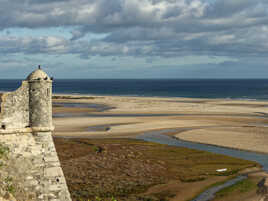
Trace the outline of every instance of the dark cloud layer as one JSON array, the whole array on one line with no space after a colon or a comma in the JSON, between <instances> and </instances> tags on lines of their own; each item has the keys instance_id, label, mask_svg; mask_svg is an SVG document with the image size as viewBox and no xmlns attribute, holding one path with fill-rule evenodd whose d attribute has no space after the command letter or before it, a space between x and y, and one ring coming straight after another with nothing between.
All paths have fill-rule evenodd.
<instances>
[{"instance_id":1,"label":"dark cloud layer","mask_svg":"<svg viewBox=\"0 0 268 201\"><path fill-rule=\"evenodd\" d=\"M70 30L72 37L68 38L51 36L45 37L12 36L12 34L0 37L0 53L4 54L21 52L27 54L45 53L52 54L76 54L83 58L94 55L109 56L128 56L149 57L153 56L172 57L187 55L209 55L226 56L238 58L243 57L260 57L267 56L268 52L268 2L264 0L218 0L214 2L202 0L80 0L0 0L0 30L15 28L26 28L33 29L62 27ZM93 33L107 35L101 39L95 40L89 40L87 35Z\"/></svg>"}]
</instances>

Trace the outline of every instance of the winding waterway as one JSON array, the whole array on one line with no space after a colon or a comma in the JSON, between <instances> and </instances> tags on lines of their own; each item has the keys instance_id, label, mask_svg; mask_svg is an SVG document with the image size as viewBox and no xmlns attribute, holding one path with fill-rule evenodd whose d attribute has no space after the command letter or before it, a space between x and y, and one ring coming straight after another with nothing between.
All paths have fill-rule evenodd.
<instances>
[{"instance_id":1,"label":"winding waterway","mask_svg":"<svg viewBox=\"0 0 268 201\"><path fill-rule=\"evenodd\" d=\"M165 134L172 132L182 132L184 129L164 129L166 130L154 131L146 132L135 138L140 139L145 141L154 142L174 146L183 147L200 150L226 155L247 160L254 161L262 165L264 170L268 173L268 154L264 154L252 152L243 151L239 150L220 147L215 146L196 143L183 141L166 135ZM241 175L220 185L210 188L192 200L193 201L208 201L214 198L215 193L222 189L232 185L242 180L247 178L247 176Z\"/></svg>"}]
</instances>

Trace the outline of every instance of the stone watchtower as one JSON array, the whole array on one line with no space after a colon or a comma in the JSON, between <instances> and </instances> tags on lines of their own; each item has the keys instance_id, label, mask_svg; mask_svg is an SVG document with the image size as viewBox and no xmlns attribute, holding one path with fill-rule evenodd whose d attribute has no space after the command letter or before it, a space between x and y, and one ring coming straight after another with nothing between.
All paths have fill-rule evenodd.
<instances>
[{"instance_id":1,"label":"stone watchtower","mask_svg":"<svg viewBox=\"0 0 268 201\"><path fill-rule=\"evenodd\" d=\"M29 119L30 127L36 128L40 127L47 128L52 128L52 81L44 71L43 71L39 68L30 74L27 78L27 79L29 86Z\"/></svg>"},{"instance_id":2,"label":"stone watchtower","mask_svg":"<svg viewBox=\"0 0 268 201\"><path fill-rule=\"evenodd\" d=\"M13 185L15 189L14 196L17 200L54 201L71 201L70 195L66 183L54 145L52 137L52 132L54 129L52 122L52 80L40 67L31 73L22 83L20 88L13 92L4 93L1 97L0 130L0 146L8 147L9 151L9 157L4 168L0 168L0 183L8 177L12 178Z\"/></svg>"}]
</instances>

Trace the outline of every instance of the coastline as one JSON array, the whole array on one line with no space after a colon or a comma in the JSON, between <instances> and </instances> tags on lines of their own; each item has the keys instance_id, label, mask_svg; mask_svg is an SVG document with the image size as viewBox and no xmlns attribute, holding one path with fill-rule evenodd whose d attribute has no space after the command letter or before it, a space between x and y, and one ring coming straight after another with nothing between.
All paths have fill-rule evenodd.
<instances>
[{"instance_id":1,"label":"coastline","mask_svg":"<svg viewBox=\"0 0 268 201\"><path fill-rule=\"evenodd\" d=\"M227 97L223 98L207 97L197 97L177 96L163 96L143 95L135 95L128 94L124 95L120 94L104 94L84 93L53 93L53 98L65 97L81 99L85 99L93 97L117 97L136 98L152 98L169 99L173 98L182 99L189 99L193 100L197 99L204 100L220 100L225 101L223 100L246 101L267 102L268 102L268 99L258 98L235 98ZM8 91L0 91L0 95L2 93L10 92Z\"/></svg>"}]
</instances>

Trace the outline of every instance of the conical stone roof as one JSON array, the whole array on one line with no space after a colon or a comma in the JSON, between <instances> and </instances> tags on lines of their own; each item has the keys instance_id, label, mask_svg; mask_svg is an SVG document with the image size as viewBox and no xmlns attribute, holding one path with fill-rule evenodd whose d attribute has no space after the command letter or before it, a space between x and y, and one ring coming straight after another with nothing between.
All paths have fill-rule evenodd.
<instances>
[{"instance_id":1,"label":"conical stone roof","mask_svg":"<svg viewBox=\"0 0 268 201\"><path fill-rule=\"evenodd\" d=\"M49 76L42 70L40 69L36 69L38 70L33 71L27 78L28 81L37 80L50 80Z\"/></svg>"}]
</instances>

